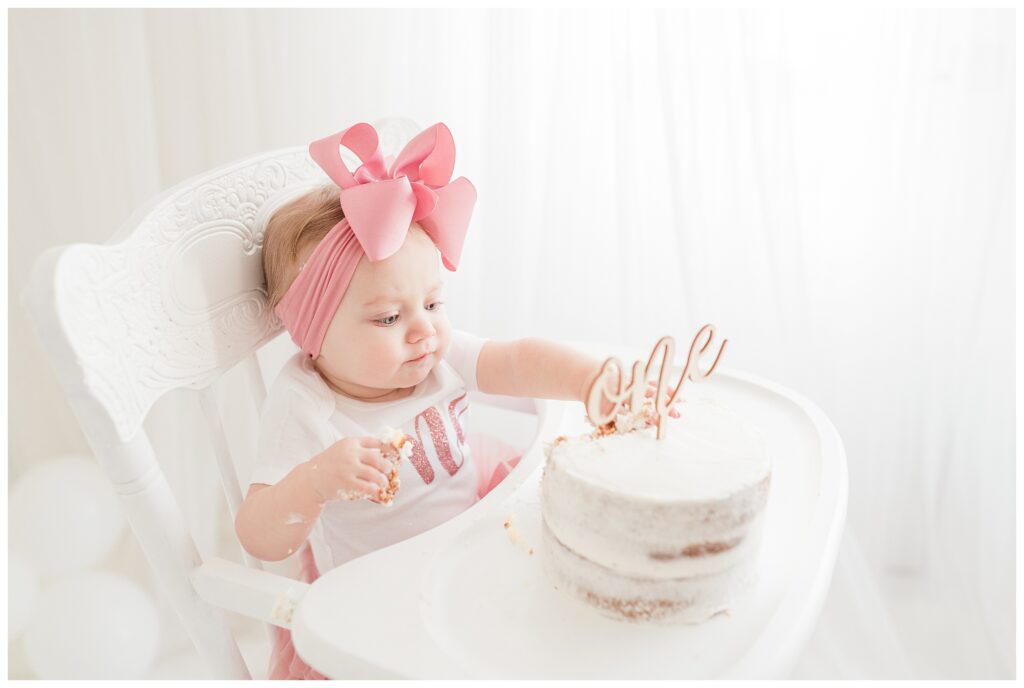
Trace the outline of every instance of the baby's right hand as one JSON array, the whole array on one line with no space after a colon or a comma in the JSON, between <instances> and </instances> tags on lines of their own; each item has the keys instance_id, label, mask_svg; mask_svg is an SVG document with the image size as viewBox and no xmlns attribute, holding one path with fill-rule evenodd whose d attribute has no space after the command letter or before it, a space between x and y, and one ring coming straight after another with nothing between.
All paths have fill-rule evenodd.
<instances>
[{"instance_id":1,"label":"baby's right hand","mask_svg":"<svg viewBox=\"0 0 1024 688\"><path fill-rule=\"evenodd\" d=\"M307 473L314 494L319 503L343 499L358 499L365 496L375 502L381 487L387 487L389 466L381 452L382 444L379 439L368 437L348 437L337 442L309 461Z\"/></svg>"}]
</instances>

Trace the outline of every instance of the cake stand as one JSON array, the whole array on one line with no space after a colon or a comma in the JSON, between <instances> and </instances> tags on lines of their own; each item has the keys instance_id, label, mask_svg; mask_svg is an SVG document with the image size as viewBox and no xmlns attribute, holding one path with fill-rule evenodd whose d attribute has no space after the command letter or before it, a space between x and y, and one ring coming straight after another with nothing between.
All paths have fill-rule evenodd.
<instances>
[{"instance_id":1,"label":"cake stand","mask_svg":"<svg viewBox=\"0 0 1024 688\"><path fill-rule=\"evenodd\" d=\"M726 405L763 434L773 463L773 476L766 509L756 582L728 611L698 625L668 626L613 620L554 587L542 571L540 489L545 443L560 435L586 432L582 403L546 402L533 415L506 409L508 427L533 428L529 447L516 471L475 506L435 529L332 569L314 582L296 605L292 628L297 653L320 673L337 678L542 678L565 679L621 678L786 678L810 635L828 589L846 516L847 473L844 449L833 425L815 404L783 386L720 366L710 380L684 388L684 395L710 397ZM677 366L669 380L674 384L680 372Z\"/></svg>"}]
</instances>

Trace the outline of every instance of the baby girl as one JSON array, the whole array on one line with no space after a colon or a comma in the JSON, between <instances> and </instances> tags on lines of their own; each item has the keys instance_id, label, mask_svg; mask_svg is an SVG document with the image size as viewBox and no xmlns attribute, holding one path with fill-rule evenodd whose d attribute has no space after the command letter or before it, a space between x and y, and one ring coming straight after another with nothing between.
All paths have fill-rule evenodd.
<instances>
[{"instance_id":1,"label":"baby girl","mask_svg":"<svg viewBox=\"0 0 1024 688\"><path fill-rule=\"evenodd\" d=\"M532 338L506 342L488 340L451 328L444 306L438 256L448 270L456 270L477 191L464 176L451 181L455 154L451 132L440 122L416 135L393 161L383 159L374 127L361 123L310 144L310 155L334 182L292 201L272 215L263 240L263 261L270 304L301 350L289 359L271 387L262 412L257 459L235 525L242 546L258 560L277 561L299 552L300 578L308 582L330 568L428 530L472 506L517 460L512 454L484 456L468 440L467 391L583 402L603 362L550 341ZM288 630L277 628L270 678L322 678L294 654ZM399 489L392 500L380 500L393 464L385 458L381 432L392 427L411 438L398 462ZM363 163L353 174L341 159L339 145L351 149Z\"/></svg>"}]
</instances>

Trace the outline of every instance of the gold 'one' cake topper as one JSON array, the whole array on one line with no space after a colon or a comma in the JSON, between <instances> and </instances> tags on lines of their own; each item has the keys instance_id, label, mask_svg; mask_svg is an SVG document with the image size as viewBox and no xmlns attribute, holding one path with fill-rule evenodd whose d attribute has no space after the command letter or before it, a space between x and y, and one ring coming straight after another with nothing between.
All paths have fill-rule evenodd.
<instances>
[{"instance_id":1,"label":"gold 'one' cake topper","mask_svg":"<svg viewBox=\"0 0 1024 688\"><path fill-rule=\"evenodd\" d=\"M658 382L654 397L653 409L656 416L657 440L663 437L663 419L679 395L687 379L698 383L711 376L718 364L728 340L723 340L711 365L706 371L702 371L699 364L700 358L708 349L714 337L714 326L707 323L698 331L693 340L679 381L670 398L665 399L666 377L674 359L675 341L671 336L662 337L655 345L644 367L639 360L633 362L630 382L623 388L623 366L616 357L606 359L591 385L586 404L586 410L591 423L599 428L609 425L627 407L634 412L640 411L655 358L660 349L663 353L658 369ZM604 400L613 404L608 410L603 412ZM613 364L617 374L613 376L607 373Z\"/></svg>"}]
</instances>

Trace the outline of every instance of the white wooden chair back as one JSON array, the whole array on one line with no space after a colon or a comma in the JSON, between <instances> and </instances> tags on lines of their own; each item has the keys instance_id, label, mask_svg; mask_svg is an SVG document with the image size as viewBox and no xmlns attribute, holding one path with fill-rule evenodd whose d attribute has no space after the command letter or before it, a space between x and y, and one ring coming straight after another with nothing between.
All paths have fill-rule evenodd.
<instances>
[{"instance_id":1,"label":"white wooden chair back","mask_svg":"<svg viewBox=\"0 0 1024 688\"><path fill-rule=\"evenodd\" d=\"M51 248L38 258L22 301L98 462L122 498L133 531L204 662L218 678L250 678L223 612L205 600L211 589L236 601L218 604L284 626L263 609L279 590L294 591L295 581L263 572L238 570L222 560L209 570L221 577L198 586L194 575L203 563L143 426L147 413L162 396L181 388L198 390L232 519L244 497L216 400L214 384L227 371L241 365L250 383L257 412L267 394L255 352L283 330L279 321L267 307L261 260L262 235L269 215L289 199L329 180L309 157L305 145L270 152L223 166L174 186L135 213L105 245L75 244ZM376 123L384 155L395 154L420 128L411 120L392 118ZM245 562L255 570L262 566L243 551ZM342 152L352 170L360 163Z\"/></svg>"}]
</instances>

